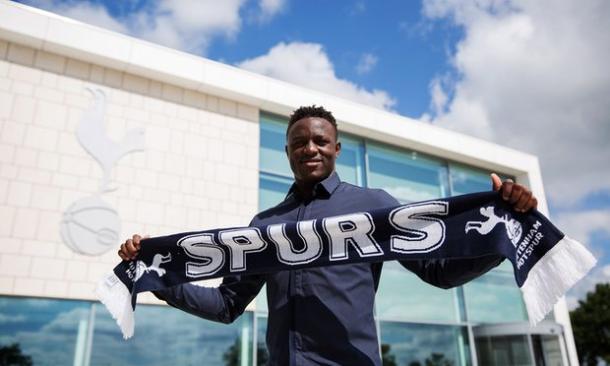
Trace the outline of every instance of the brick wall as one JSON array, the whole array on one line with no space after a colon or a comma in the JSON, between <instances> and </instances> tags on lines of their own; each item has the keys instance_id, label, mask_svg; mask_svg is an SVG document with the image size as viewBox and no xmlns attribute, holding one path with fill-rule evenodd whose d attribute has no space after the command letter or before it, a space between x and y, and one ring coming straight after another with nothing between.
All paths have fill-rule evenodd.
<instances>
[{"instance_id":1,"label":"brick wall","mask_svg":"<svg viewBox=\"0 0 610 366\"><path fill-rule=\"evenodd\" d=\"M102 196L118 213L121 220L121 239L137 232L157 235L190 230L229 226L246 225L257 210L259 130L257 108L163 83L0 40L0 294L93 299L94 282L117 263L116 247L101 256L88 256L76 254L61 242L59 224L63 213L73 202L96 192L102 175L102 168L79 144L75 132L83 113L93 100L86 87L103 89L107 97L105 127L110 138L118 142L130 128L140 127L146 130L146 151L132 153L119 160L113 171L113 182L118 189ZM154 301L150 295L143 302Z\"/></svg>"}]
</instances>

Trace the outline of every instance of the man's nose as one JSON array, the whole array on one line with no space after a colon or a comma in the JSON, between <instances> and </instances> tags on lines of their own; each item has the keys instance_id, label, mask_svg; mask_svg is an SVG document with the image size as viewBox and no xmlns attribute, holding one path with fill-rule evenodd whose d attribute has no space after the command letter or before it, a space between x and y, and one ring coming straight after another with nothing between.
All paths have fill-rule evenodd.
<instances>
[{"instance_id":1,"label":"man's nose","mask_svg":"<svg viewBox=\"0 0 610 366\"><path fill-rule=\"evenodd\" d=\"M309 141L304 147L304 153L308 155L316 154L317 152L317 147L313 141Z\"/></svg>"}]
</instances>

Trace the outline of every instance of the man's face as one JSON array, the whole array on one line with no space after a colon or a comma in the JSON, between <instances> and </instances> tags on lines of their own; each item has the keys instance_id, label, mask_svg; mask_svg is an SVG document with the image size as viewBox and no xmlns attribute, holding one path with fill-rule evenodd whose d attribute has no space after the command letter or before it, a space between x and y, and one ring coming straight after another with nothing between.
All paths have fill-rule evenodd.
<instances>
[{"instance_id":1,"label":"man's face","mask_svg":"<svg viewBox=\"0 0 610 366\"><path fill-rule=\"evenodd\" d=\"M286 152L297 184L313 185L329 176L335 170L335 161L339 154L341 148L340 143L336 142L336 132L332 124L323 118L313 117L306 117L293 124L288 131L287 138Z\"/></svg>"}]
</instances>

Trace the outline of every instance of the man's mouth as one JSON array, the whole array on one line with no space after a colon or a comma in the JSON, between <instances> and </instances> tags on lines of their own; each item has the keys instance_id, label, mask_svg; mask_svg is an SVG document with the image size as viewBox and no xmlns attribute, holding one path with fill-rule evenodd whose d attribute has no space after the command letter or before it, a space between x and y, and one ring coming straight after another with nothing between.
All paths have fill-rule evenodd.
<instances>
[{"instance_id":1,"label":"man's mouth","mask_svg":"<svg viewBox=\"0 0 610 366\"><path fill-rule=\"evenodd\" d=\"M323 161L320 159L303 159L305 160L301 160L301 164L305 165L306 166L315 166L321 163Z\"/></svg>"}]
</instances>

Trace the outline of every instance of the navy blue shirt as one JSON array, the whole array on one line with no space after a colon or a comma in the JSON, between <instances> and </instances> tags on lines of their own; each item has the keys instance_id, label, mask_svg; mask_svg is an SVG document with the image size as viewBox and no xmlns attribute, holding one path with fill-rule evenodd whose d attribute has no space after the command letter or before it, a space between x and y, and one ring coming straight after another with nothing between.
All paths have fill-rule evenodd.
<instances>
[{"instance_id":1,"label":"navy blue shirt","mask_svg":"<svg viewBox=\"0 0 610 366\"><path fill-rule=\"evenodd\" d=\"M209 288L186 284L155 292L157 296L173 306L206 319L228 323L237 318L258 293L266 283L269 313L266 338L270 356L270 365L381 365L377 334L373 314L375 293L378 286L383 263L359 263L285 271L262 275L225 277L219 288ZM337 174L333 174L315 186L313 199L303 201L294 184L283 202L255 216L250 225L266 225L301 220L314 219L399 205L398 201L383 190L362 188L340 181ZM474 260L428 261L421 260L401 262L404 267L412 271L425 281L439 287L447 288L459 285L483 273L499 263L500 257Z\"/></svg>"}]
</instances>

